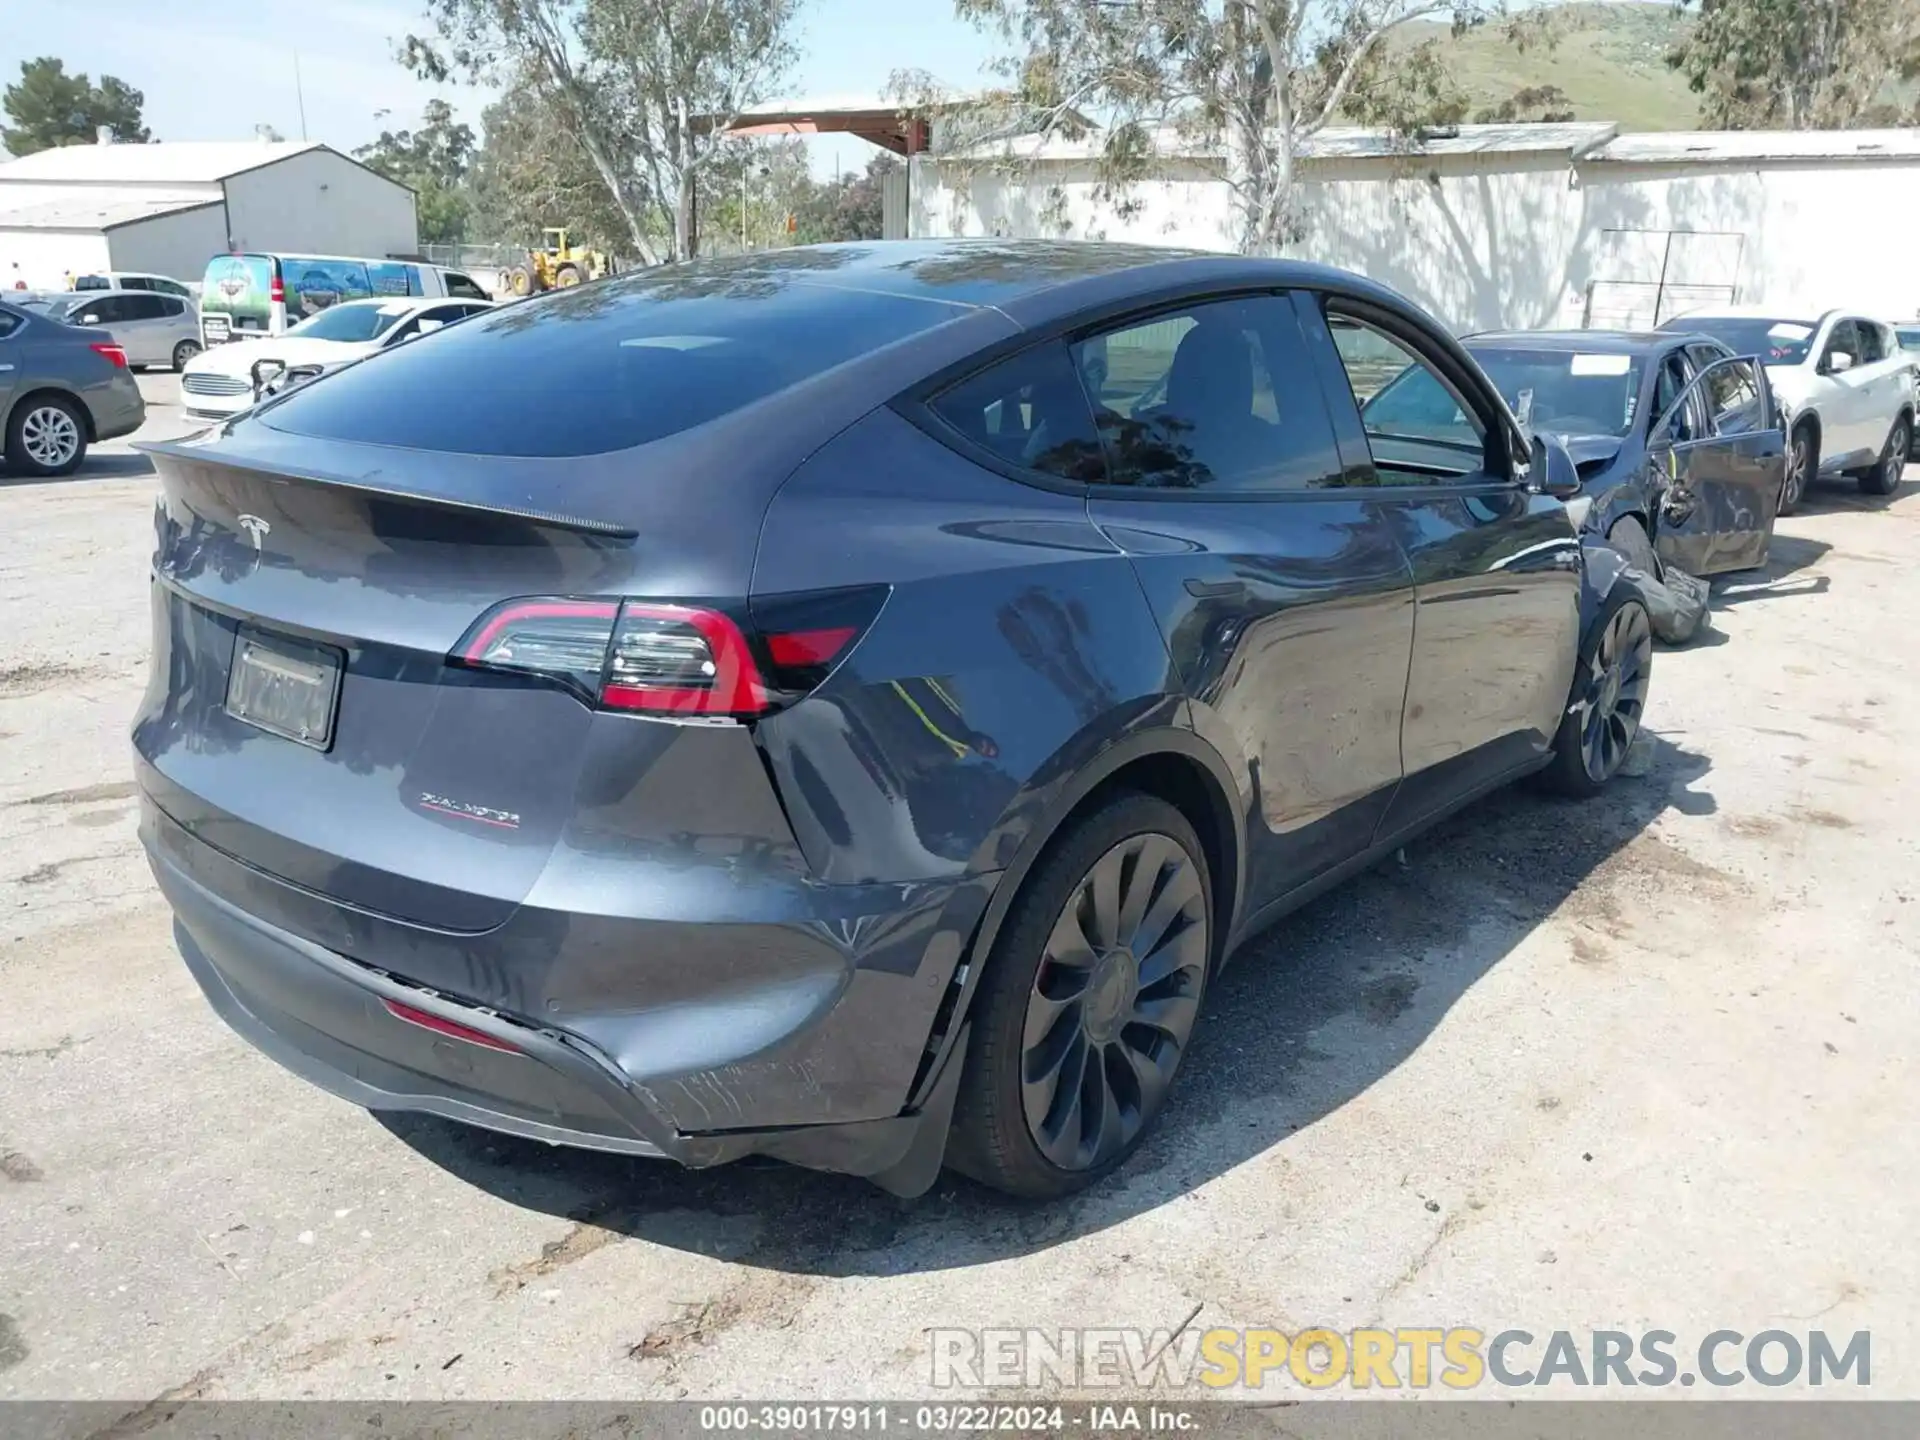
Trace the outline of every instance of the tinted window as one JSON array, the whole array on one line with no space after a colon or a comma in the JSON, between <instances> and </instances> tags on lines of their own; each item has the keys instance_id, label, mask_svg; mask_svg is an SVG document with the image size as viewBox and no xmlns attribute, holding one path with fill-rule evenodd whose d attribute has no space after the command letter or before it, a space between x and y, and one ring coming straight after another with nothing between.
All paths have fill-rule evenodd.
<instances>
[{"instance_id":1,"label":"tinted window","mask_svg":"<svg viewBox=\"0 0 1920 1440\"><path fill-rule=\"evenodd\" d=\"M1701 385L1711 428L1714 434L1727 435L1749 433L1761 427L1761 390L1751 363L1743 358L1714 365L1703 374Z\"/></svg>"},{"instance_id":2,"label":"tinted window","mask_svg":"<svg viewBox=\"0 0 1920 1440\"><path fill-rule=\"evenodd\" d=\"M443 275L447 294L459 298L481 300L490 298L484 290L469 277L458 272L446 271Z\"/></svg>"},{"instance_id":3,"label":"tinted window","mask_svg":"<svg viewBox=\"0 0 1920 1440\"><path fill-rule=\"evenodd\" d=\"M178 282L166 279L159 279L151 282L151 288L168 295L184 298L191 298L191 293L186 286Z\"/></svg>"},{"instance_id":4,"label":"tinted window","mask_svg":"<svg viewBox=\"0 0 1920 1440\"><path fill-rule=\"evenodd\" d=\"M1817 322L1790 318L1709 317L1683 318L1666 323L1662 328L1706 334L1719 341L1736 355L1758 355L1769 365L1798 365L1806 359L1817 329Z\"/></svg>"},{"instance_id":5,"label":"tinted window","mask_svg":"<svg viewBox=\"0 0 1920 1440\"><path fill-rule=\"evenodd\" d=\"M126 309L127 298L119 295L108 295L86 300L70 307L67 317L70 323L90 323L109 325L131 319Z\"/></svg>"},{"instance_id":6,"label":"tinted window","mask_svg":"<svg viewBox=\"0 0 1920 1440\"><path fill-rule=\"evenodd\" d=\"M1866 364L1879 362L1889 357L1892 348L1887 342L1886 333L1880 325L1874 322L1862 320L1854 322L1860 345L1859 363Z\"/></svg>"},{"instance_id":7,"label":"tinted window","mask_svg":"<svg viewBox=\"0 0 1920 1440\"><path fill-rule=\"evenodd\" d=\"M1480 419L1431 363L1394 337L1348 316L1330 313L1328 323L1359 413L1380 483L1418 485L1482 474L1485 465L1486 431Z\"/></svg>"},{"instance_id":8,"label":"tinted window","mask_svg":"<svg viewBox=\"0 0 1920 1440\"><path fill-rule=\"evenodd\" d=\"M1307 360L1290 299L1260 296L1197 306L1089 338L1072 347L1073 361L1096 405L1096 424L1106 450L1111 483L1141 487L1246 492L1302 488L1330 481L1339 471L1331 427Z\"/></svg>"},{"instance_id":9,"label":"tinted window","mask_svg":"<svg viewBox=\"0 0 1920 1440\"><path fill-rule=\"evenodd\" d=\"M820 252L791 251L745 261L670 267L561 291L476 316L427 344L399 346L377 366L353 366L278 403L269 423L300 434L462 453L557 456L602 453L644 444L720 417L875 349L968 313L950 305L794 282L788 277L826 259ZM459 396L460 404L429 403L435 396Z\"/></svg>"},{"instance_id":10,"label":"tinted window","mask_svg":"<svg viewBox=\"0 0 1920 1440\"><path fill-rule=\"evenodd\" d=\"M1823 363L1830 363L1835 356L1842 354L1850 356L1857 365L1861 360L1861 346L1855 324L1850 320L1843 320L1835 323L1822 356Z\"/></svg>"},{"instance_id":11,"label":"tinted window","mask_svg":"<svg viewBox=\"0 0 1920 1440\"><path fill-rule=\"evenodd\" d=\"M127 294L119 298L124 318L128 320L149 320L161 318L165 313L165 303L159 295L150 293Z\"/></svg>"},{"instance_id":12,"label":"tinted window","mask_svg":"<svg viewBox=\"0 0 1920 1440\"><path fill-rule=\"evenodd\" d=\"M1902 349L1909 352L1920 352L1920 326L1902 326L1897 329L1896 334Z\"/></svg>"},{"instance_id":13,"label":"tinted window","mask_svg":"<svg viewBox=\"0 0 1920 1440\"><path fill-rule=\"evenodd\" d=\"M94 275L80 276L75 280L73 288L77 290L105 290L115 288L108 277Z\"/></svg>"},{"instance_id":14,"label":"tinted window","mask_svg":"<svg viewBox=\"0 0 1920 1440\"><path fill-rule=\"evenodd\" d=\"M13 335L25 322L21 317L4 311L0 311L0 339L5 339Z\"/></svg>"},{"instance_id":15,"label":"tinted window","mask_svg":"<svg viewBox=\"0 0 1920 1440\"><path fill-rule=\"evenodd\" d=\"M940 393L930 407L960 434L1010 464L1077 481L1096 483L1106 480L1106 468L1088 404L1065 348L1055 342L1029 350L991 367Z\"/></svg>"},{"instance_id":16,"label":"tinted window","mask_svg":"<svg viewBox=\"0 0 1920 1440\"><path fill-rule=\"evenodd\" d=\"M1470 344L1468 348L1519 418L1543 432L1565 435L1626 435L1631 430L1640 398L1645 362L1638 356L1563 350L1492 349ZM1371 401L1365 411L1372 424L1395 432L1458 438L1466 416L1455 397L1426 366L1410 366Z\"/></svg>"},{"instance_id":17,"label":"tinted window","mask_svg":"<svg viewBox=\"0 0 1920 1440\"><path fill-rule=\"evenodd\" d=\"M162 297L161 304L163 314L169 317L179 317L185 314L185 304L183 300L167 295Z\"/></svg>"}]
</instances>

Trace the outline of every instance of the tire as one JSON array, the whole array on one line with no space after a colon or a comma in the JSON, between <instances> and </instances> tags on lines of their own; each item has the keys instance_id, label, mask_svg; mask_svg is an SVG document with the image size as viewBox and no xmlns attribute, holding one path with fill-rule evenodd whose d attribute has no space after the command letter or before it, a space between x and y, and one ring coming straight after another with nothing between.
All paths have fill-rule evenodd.
<instances>
[{"instance_id":1,"label":"tire","mask_svg":"<svg viewBox=\"0 0 1920 1440\"><path fill-rule=\"evenodd\" d=\"M510 271L507 278L507 285L511 294L517 297L524 297L533 292L533 280L531 272L527 266L515 266Z\"/></svg>"},{"instance_id":2,"label":"tire","mask_svg":"<svg viewBox=\"0 0 1920 1440\"><path fill-rule=\"evenodd\" d=\"M1553 758L1540 777L1548 789L1577 799L1596 795L1617 774L1640 729L1652 667L1652 620L1640 596L1616 585L1582 644L1567 709L1553 743Z\"/></svg>"},{"instance_id":3,"label":"tire","mask_svg":"<svg viewBox=\"0 0 1920 1440\"><path fill-rule=\"evenodd\" d=\"M1818 472L1819 456L1819 440L1812 425L1804 423L1795 426L1790 436L1777 516L1791 515L1804 500Z\"/></svg>"},{"instance_id":4,"label":"tire","mask_svg":"<svg viewBox=\"0 0 1920 1440\"><path fill-rule=\"evenodd\" d=\"M1150 1131L1189 1047L1204 993L1214 931L1211 882L1204 851L1184 814L1160 798L1123 791L1080 820L1054 841L1022 885L988 957L972 1013L972 1031L947 1151L948 1164L986 1185L1019 1198L1056 1198L1087 1188L1124 1162ZM1138 960L1116 937L1147 950Z\"/></svg>"},{"instance_id":5,"label":"tire","mask_svg":"<svg viewBox=\"0 0 1920 1440\"><path fill-rule=\"evenodd\" d=\"M183 340L173 349L171 367L176 373L184 370L187 364L201 352L202 347L197 341Z\"/></svg>"},{"instance_id":6,"label":"tire","mask_svg":"<svg viewBox=\"0 0 1920 1440\"><path fill-rule=\"evenodd\" d=\"M580 267L571 263L567 263L559 266L555 272L555 288L569 288L583 283L584 274Z\"/></svg>"},{"instance_id":7,"label":"tire","mask_svg":"<svg viewBox=\"0 0 1920 1440\"><path fill-rule=\"evenodd\" d=\"M57 395L35 395L17 406L6 429L5 451L8 466L16 473L43 478L58 477L73 473L84 460L88 444L85 416L74 402Z\"/></svg>"},{"instance_id":8,"label":"tire","mask_svg":"<svg viewBox=\"0 0 1920 1440\"><path fill-rule=\"evenodd\" d=\"M1904 465L1907 459L1912 437L1912 421L1904 412L1894 423L1880 458L1872 468L1860 475L1858 483L1862 493L1877 496L1892 495L1898 487Z\"/></svg>"}]
</instances>

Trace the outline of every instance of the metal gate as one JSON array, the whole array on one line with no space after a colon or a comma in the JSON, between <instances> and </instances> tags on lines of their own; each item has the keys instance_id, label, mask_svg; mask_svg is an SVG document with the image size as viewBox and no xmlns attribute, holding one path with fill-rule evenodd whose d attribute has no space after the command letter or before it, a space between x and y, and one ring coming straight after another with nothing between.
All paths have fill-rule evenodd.
<instances>
[{"instance_id":1,"label":"metal gate","mask_svg":"<svg viewBox=\"0 0 1920 1440\"><path fill-rule=\"evenodd\" d=\"M1745 233L1660 230L1603 230L1595 277L1586 288L1583 328L1644 330L1655 328L1666 320L1709 305L1732 303L1739 297L1737 280Z\"/></svg>"}]
</instances>

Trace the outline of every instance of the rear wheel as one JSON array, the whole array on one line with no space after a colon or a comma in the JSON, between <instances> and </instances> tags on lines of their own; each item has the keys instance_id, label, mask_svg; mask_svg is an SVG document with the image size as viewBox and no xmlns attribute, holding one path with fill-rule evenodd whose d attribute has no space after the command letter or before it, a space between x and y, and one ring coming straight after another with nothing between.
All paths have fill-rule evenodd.
<instances>
[{"instance_id":1,"label":"rear wheel","mask_svg":"<svg viewBox=\"0 0 1920 1440\"><path fill-rule=\"evenodd\" d=\"M1895 422L1879 460L1871 469L1861 474L1858 483L1864 493L1881 496L1890 495L1897 489L1908 454L1912 432L1912 423L1904 413Z\"/></svg>"},{"instance_id":2,"label":"rear wheel","mask_svg":"<svg viewBox=\"0 0 1920 1440\"><path fill-rule=\"evenodd\" d=\"M1050 1198L1082 1190L1123 1162L1145 1137L1171 1087L1194 1029L1205 986L1212 935L1211 887L1204 852L1182 812L1159 798L1124 792L1082 819L1055 843L1022 887L986 963L947 1156L955 1168L996 1189L1023 1197Z\"/></svg>"},{"instance_id":3,"label":"rear wheel","mask_svg":"<svg viewBox=\"0 0 1920 1440\"><path fill-rule=\"evenodd\" d=\"M1817 437L1811 425L1802 424L1795 427L1790 438L1777 513L1782 516L1791 514L1803 500L1813 477L1817 472L1819 458Z\"/></svg>"},{"instance_id":4,"label":"rear wheel","mask_svg":"<svg viewBox=\"0 0 1920 1440\"><path fill-rule=\"evenodd\" d=\"M508 288L515 297L524 297L530 294L533 288L533 280L531 270L526 266L514 266L508 274Z\"/></svg>"},{"instance_id":5,"label":"rear wheel","mask_svg":"<svg viewBox=\"0 0 1920 1440\"><path fill-rule=\"evenodd\" d=\"M7 462L14 471L37 477L56 477L72 473L83 461L88 445L84 418L74 403L53 394L29 398L16 409L7 428L5 451Z\"/></svg>"},{"instance_id":6,"label":"rear wheel","mask_svg":"<svg viewBox=\"0 0 1920 1440\"><path fill-rule=\"evenodd\" d=\"M1618 587L1611 593L1599 619L1582 648L1567 709L1555 738L1553 760L1542 776L1550 788L1581 799L1595 794L1617 774L1639 732L1649 685L1652 659L1652 632L1649 614L1640 597Z\"/></svg>"},{"instance_id":7,"label":"rear wheel","mask_svg":"<svg viewBox=\"0 0 1920 1440\"><path fill-rule=\"evenodd\" d=\"M183 340L177 344L172 353L171 368L176 372L183 371L188 363L201 352L202 347L198 342L191 340Z\"/></svg>"}]
</instances>

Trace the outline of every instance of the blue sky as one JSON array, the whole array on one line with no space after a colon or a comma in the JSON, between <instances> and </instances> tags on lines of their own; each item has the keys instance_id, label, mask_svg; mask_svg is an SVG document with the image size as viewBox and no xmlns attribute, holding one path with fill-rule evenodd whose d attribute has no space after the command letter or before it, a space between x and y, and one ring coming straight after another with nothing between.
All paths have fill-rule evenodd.
<instances>
[{"instance_id":1,"label":"blue sky","mask_svg":"<svg viewBox=\"0 0 1920 1440\"><path fill-rule=\"evenodd\" d=\"M83 19L73 3L31 5L15 0L0 33L0 76L11 82L23 59L49 54L61 57L70 71L115 75L145 92L148 127L162 140L247 139L257 123L270 124L291 139L302 133L293 57L298 54L308 136L347 151L372 139L382 128L410 126L428 97L441 92L473 123L483 104L471 89L423 86L391 59L395 40L427 27L419 0L128 0L82 0ZM958 87L976 83L995 48L988 38L953 18L948 0L811 0L803 15L801 63L784 89L806 96L878 94L896 68L921 68ZM845 137L813 143L815 167L830 172L836 158L849 169L863 165L871 147Z\"/></svg>"}]
</instances>

